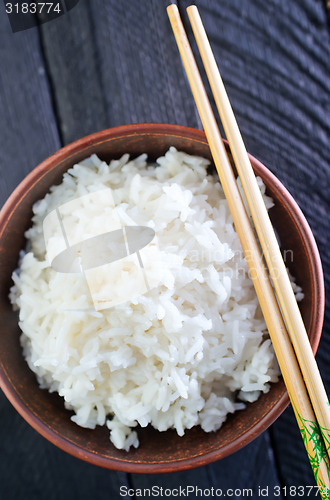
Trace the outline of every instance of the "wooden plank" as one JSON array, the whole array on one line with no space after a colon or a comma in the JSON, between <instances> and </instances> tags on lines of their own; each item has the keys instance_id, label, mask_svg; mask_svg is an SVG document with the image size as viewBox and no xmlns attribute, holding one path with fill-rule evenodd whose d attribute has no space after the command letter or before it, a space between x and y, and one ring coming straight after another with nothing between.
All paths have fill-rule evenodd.
<instances>
[{"instance_id":1,"label":"wooden plank","mask_svg":"<svg viewBox=\"0 0 330 500\"><path fill-rule=\"evenodd\" d=\"M101 129L107 128L105 101L100 79L100 70L95 50L93 30L98 31L91 23L88 2L81 0L77 6L65 15L54 21L41 25L41 39L54 96L54 102L62 139L65 144Z\"/></svg>"},{"instance_id":2,"label":"wooden plank","mask_svg":"<svg viewBox=\"0 0 330 500\"><path fill-rule=\"evenodd\" d=\"M9 31L5 12L0 18L1 73L0 78L0 125L1 135L0 162L0 207L4 203L10 193L28 172L47 156L57 150L60 144L56 123L54 116L48 82L41 54L37 28L13 34Z\"/></svg>"},{"instance_id":3,"label":"wooden plank","mask_svg":"<svg viewBox=\"0 0 330 500\"><path fill-rule=\"evenodd\" d=\"M166 122L194 126L199 124L187 81L182 69L181 62L164 6L163 2L143 0L136 2L104 2L97 0L91 4L94 25L98 28L95 33L102 79L106 100L108 121L110 125L133 122Z\"/></svg>"},{"instance_id":4,"label":"wooden plank","mask_svg":"<svg viewBox=\"0 0 330 500\"><path fill-rule=\"evenodd\" d=\"M42 40L54 89L57 112L64 142L69 142L84 135L100 129L127 123L146 122L167 122L195 126L199 124L189 88L182 70L179 55L172 36L166 12L161 3L145 1L124 3L81 0L78 6L67 15L53 22L42 26Z\"/></svg>"}]
</instances>

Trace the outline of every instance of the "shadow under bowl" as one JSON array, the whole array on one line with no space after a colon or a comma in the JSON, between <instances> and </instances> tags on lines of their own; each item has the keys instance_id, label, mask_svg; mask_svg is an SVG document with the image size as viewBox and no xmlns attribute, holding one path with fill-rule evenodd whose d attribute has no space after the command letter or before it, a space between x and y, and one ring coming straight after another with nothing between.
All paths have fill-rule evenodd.
<instances>
[{"instance_id":1,"label":"shadow under bowl","mask_svg":"<svg viewBox=\"0 0 330 500\"><path fill-rule=\"evenodd\" d=\"M139 431L140 447L127 453L116 449L109 440L109 432L104 426L92 430L82 428L70 421L70 412L64 409L63 400L58 395L39 389L36 379L23 358L19 340L20 332L17 321L17 314L13 312L8 297L12 272L17 266L20 251L25 245L24 233L31 224L32 205L47 193L51 185L60 183L64 172L74 164L95 153L103 160L109 161L127 152L133 157L147 152L151 161L162 155L172 146L192 154L212 159L204 133L199 130L174 125L160 124L139 124L119 127L102 131L83 138L65 147L44 161L29 174L14 191L0 212L0 311L1 315L0 338L0 386L15 408L33 428L55 445L74 456L96 465L111 469L129 472L152 473L179 471L203 465L222 458L238 450L253 440L272 424L287 406L289 401L282 378L278 383L272 384L270 391L245 409L230 416L218 432L205 433L198 427L188 430L183 437L178 437L175 431L158 432L148 427ZM287 266L299 285L303 288L304 298L299 305L315 355L320 340L324 314L324 281L319 254L311 231L301 211L289 193L272 173L256 159L249 156L256 174L262 178L267 187L267 193L274 199L275 205L269 213L285 252Z\"/></svg>"}]
</instances>

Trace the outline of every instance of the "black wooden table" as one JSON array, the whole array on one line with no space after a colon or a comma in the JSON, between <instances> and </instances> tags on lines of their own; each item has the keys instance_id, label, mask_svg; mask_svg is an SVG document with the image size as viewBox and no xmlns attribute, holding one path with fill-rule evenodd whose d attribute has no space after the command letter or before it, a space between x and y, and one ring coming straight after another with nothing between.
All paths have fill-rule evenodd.
<instances>
[{"instance_id":1,"label":"black wooden table","mask_svg":"<svg viewBox=\"0 0 330 500\"><path fill-rule=\"evenodd\" d=\"M65 144L92 132L121 124L144 122L167 122L201 128L200 123L179 57L163 2L158 0L81 0L76 7L57 19L23 31L12 32L5 10L5 2L0 4L0 204L4 202L15 187L39 162ZM330 98L330 32L323 0L199 0L197 3L217 59L248 150L275 173L297 200L312 228L323 260L326 286L329 287L330 267L329 244ZM52 445L30 428L1 393L0 400L0 500L119 499L126 486L135 489L136 499L143 493L139 489L154 486L176 488L195 485L202 489L218 488L234 499L249 495L248 488L253 490L253 498L261 498L259 487L267 498L308 497L307 486L315 483L290 406L269 430L239 452L219 462L187 472L159 475L124 474L101 469L69 456ZM330 393L330 316L327 308L324 330L317 357L326 388ZM179 0L183 15L188 2ZM201 491L197 491L191 498L201 497ZM294 490L289 486L304 487ZM309 497L315 498L315 490Z\"/></svg>"}]
</instances>

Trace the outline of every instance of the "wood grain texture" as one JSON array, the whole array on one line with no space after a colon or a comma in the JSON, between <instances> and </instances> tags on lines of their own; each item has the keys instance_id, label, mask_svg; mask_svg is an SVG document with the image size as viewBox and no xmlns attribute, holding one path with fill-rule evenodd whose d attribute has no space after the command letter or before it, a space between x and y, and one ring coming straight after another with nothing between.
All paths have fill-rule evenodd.
<instances>
[{"instance_id":1,"label":"wood grain texture","mask_svg":"<svg viewBox=\"0 0 330 500\"><path fill-rule=\"evenodd\" d=\"M14 34L8 32L6 14L1 12L0 21L0 56L1 60L0 81L0 124L1 136L0 159L1 172L0 181L0 206L2 206L9 194L30 170L36 166L41 160L58 149L60 145L59 138L52 106L52 101L40 47L38 31L35 29Z\"/></svg>"},{"instance_id":2,"label":"wood grain texture","mask_svg":"<svg viewBox=\"0 0 330 500\"><path fill-rule=\"evenodd\" d=\"M169 122L196 127L200 125L163 4L157 0L118 2L111 0L80 0L79 5L59 20L14 35L8 32L5 16L0 16L0 126L2 141L0 149L0 199L1 205L15 186L34 166L60 146L91 132L115 125L138 122ZM329 226L330 36L323 0L249 0L198 0L197 2L248 150L266 164L288 188L302 208L314 232L323 261L327 290L330 285ZM215 464L188 472L162 476L128 476L96 468L64 454L35 433L1 395L0 400L0 497L7 500L71 498L90 499L119 498L119 485L135 486L197 484L201 487L242 487L281 484L310 485L314 481L291 409L287 410L267 433L236 454ZM323 337L317 357L325 384L330 392L330 312L327 308ZM179 0L183 15L189 1Z\"/></svg>"},{"instance_id":3,"label":"wood grain texture","mask_svg":"<svg viewBox=\"0 0 330 500\"><path fill-rule=\"evenodd\" d=\"M145 0L137 2L128 2L124 5L119 2L110 2L95 0L92 8L94 25L98 27L96 37L104 92L106 96L109 124L114 125L131 122L166 122L184 125L197 126L198 122L195 108L182 66L163 3Z\"/></svg>"},{"instance_id":4,"label":"wood grain texture","mask_svg":"<svg viewBox=\"0 0 330 500\"><path fill-rule=\"evenodd\" d=\"M190 97L190 91L182 71L179 57L162 3L143 1L129 2L124 5L119 2L93 1L81 0L78 6L68 15L42 26L42 39L51 77L62 136L65 143L69 142L88 133L112 126L128 123L149 122L167 122L193 126L197 126L198 122L194 104Z\"/></svg>"},{"instance_id":5,"label":"wood grain texture","mask_svg":"<svg viewBox=\"0 0 330 500\"><path fill-rule=\"evenodd\" d=\"M54 96L54 101L61 135L64 145L93 132L107 128L106 110L105 99L101 85L101 77L94 40L94 28L91 23L88 2L81 0L78 5L72 11L53 22L47 23L41 26L41 38L46 64Z\"/></svg>"}]
</instances>

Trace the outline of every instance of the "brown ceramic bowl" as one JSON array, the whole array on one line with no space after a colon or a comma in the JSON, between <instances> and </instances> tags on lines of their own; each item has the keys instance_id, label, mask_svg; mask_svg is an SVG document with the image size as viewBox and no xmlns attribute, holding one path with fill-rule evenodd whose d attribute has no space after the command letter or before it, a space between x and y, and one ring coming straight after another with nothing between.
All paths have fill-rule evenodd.
<instances>
[{"instance_id":1,"label":"brown ceramic bowl","mask_svg":"<svg viewBox=\"0 0 330 500\"><path fill-rule=\"evenodd\" d=\"M151 160L163 154L172 145L189 153L211 158L204 132L197 130L173 125L144 124L124 126L103 131L81 139L65 147L44 161L29 174L11 195L0 214L0 275L1 297L0 312L1 316L0 337L0 387L17 410L33 428L54 444L72 455L99 466L122 471L147 473L178 471L206 464L224 457L238 450L255 438L274 422L288 404L288 397L282 380L272 386L270 391L244 410L230 416L219 431L205 434L199 427L191 429L181 438L173 431L159 432L149 428L139 430L140 447L128 453L115 449L109 440L108 429L99 427L95 430L84 429L70 421L70 413L66 410L60 397L38 388L36 379L23 358L19 341L20 332L17 322L17 315L13 312L8 299L12 271L16 268L20 249L24 247L24 232L30 225L33 203L44 196L52 184L60 182L63 174L69 167L93 153L97 153L103 160L109 160L129 151L133 157L147 151ZM302 213L290 195L273 174L257 160L250 156L254 170L265 182L268 192L276 202L270 214L283 246L283 250L292 250L294 259L286 263L304 291L305 299L299 304L315 354L320 339L324 312L324 286L322 269L318 251L311 231Z\"/></svg>"}]
</instances>

